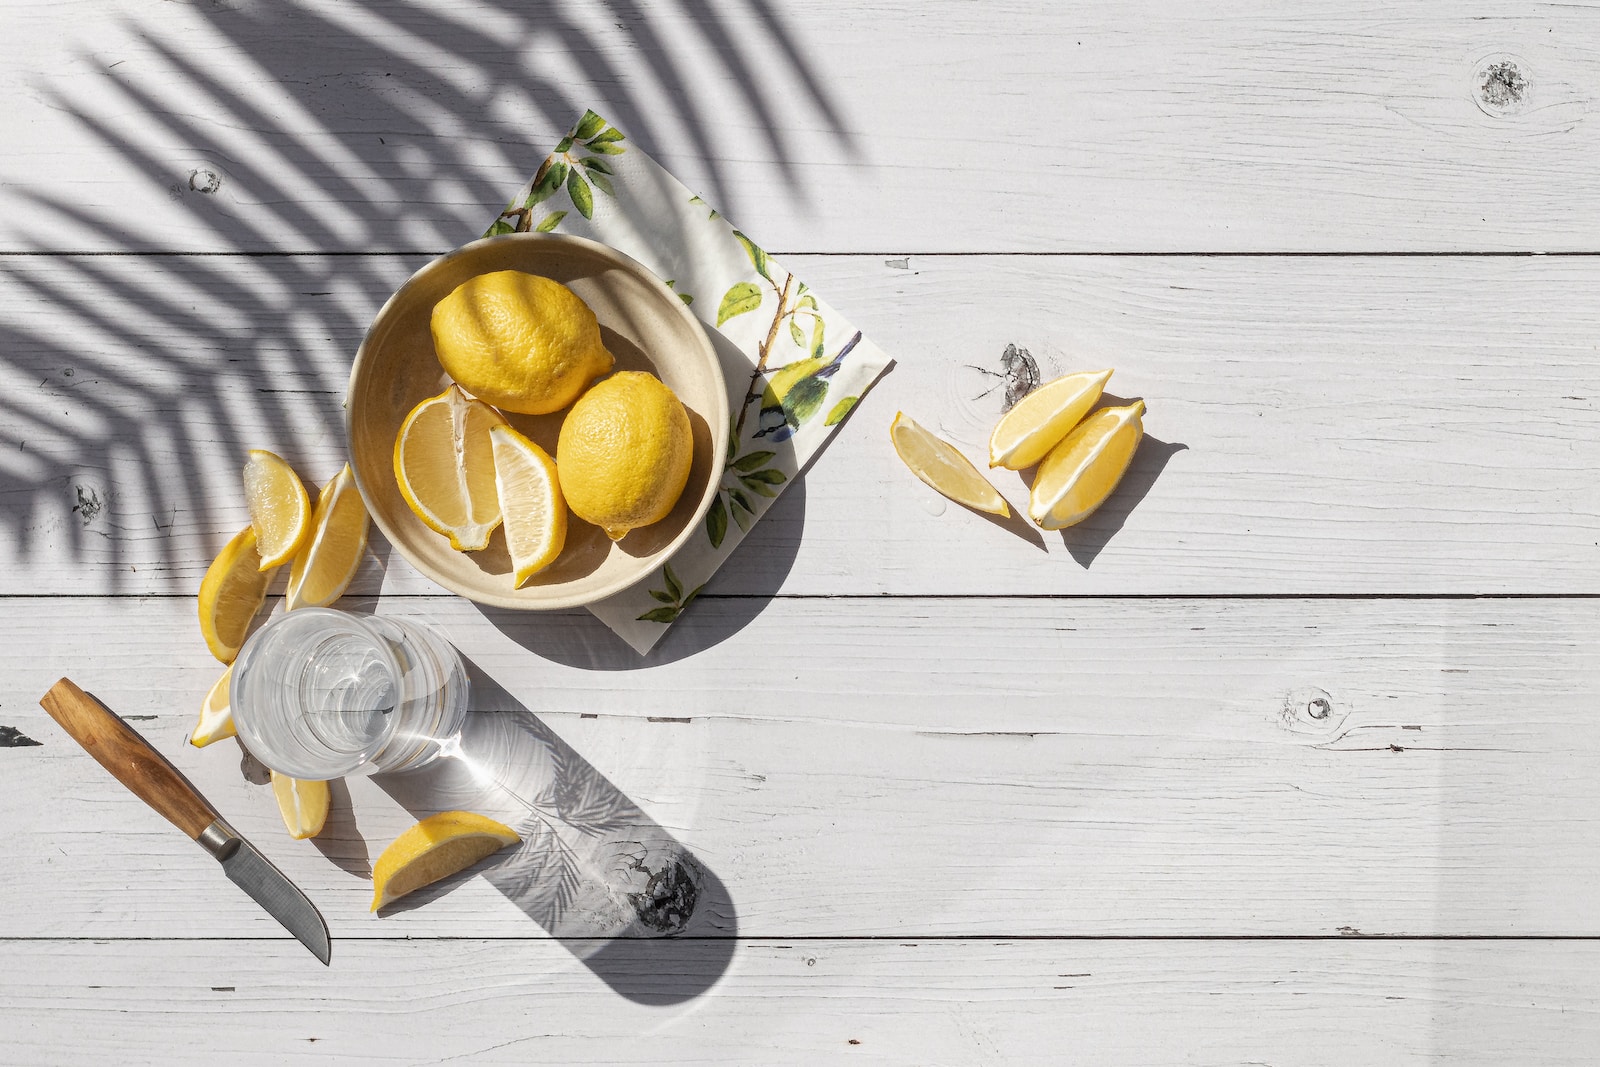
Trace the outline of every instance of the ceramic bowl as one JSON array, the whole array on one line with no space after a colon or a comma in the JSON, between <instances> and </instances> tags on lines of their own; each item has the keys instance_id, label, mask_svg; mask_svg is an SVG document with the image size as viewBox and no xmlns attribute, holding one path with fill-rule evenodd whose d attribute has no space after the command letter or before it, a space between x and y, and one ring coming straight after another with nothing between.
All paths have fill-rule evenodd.
<instances>
[{"instance_id":1,"label":"ceramic bowl","mask_svg":"<svg viewBox=\"0 0 1600 1067\"><path fill-rule=\"evenodd\" d=\"M355 479L374 523L403 558L442 587L481 603L513 609L560 609L588 604L620 591L651 574L700 528L721 476L729 432L728 403L722 368L705 329L672 290L637 262L604 244L566 235L516 234L478 240L428 263L401 286L378 312L356 356L346 401L348 444ZM435 356L429 321L434 304L471 276L514 268L560 281L582 298L597 315L604 343L616 359L615 369L653 372L673 390L688 410L694 438L694 459L687 486L669 517L613 543L599 528L570 515L566 546L556 562L515 589L502 529L497 529L486 550L461 553L414 515L400 494L393 467L394 442L404 418L417 403L442 391L451 382ZM540 417L505 412L510 423L553 455L565 410Z\"/></svg>"}]
</instances>

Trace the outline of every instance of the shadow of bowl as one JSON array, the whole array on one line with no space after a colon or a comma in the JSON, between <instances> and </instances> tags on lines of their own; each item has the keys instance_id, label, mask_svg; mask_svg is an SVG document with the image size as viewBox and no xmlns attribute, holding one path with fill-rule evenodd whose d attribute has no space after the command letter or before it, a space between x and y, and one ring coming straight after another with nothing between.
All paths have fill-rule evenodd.
<instances>
[{"instance_id":1,"label":"shadow of bowl","mask_svg":"<svg viewBox=\"0 0 1600 1067\"><path fill-rule=\"evenodd\" d=\"M514 642L542 657L571 667L599 671L637 670L689 658L728 639L756 619L782 587L797 558L807 508L804 478L793 481L756 524L736 552L741 555L740 581L751 583L738 592L710 589L685 608L662 639L645 655L637 652L598 618L584 609L548 613L516 612L484 604L475 605L485 618ZM706 601L715 601L716 610L706 610Z\"/></svg>"}]
</instances>

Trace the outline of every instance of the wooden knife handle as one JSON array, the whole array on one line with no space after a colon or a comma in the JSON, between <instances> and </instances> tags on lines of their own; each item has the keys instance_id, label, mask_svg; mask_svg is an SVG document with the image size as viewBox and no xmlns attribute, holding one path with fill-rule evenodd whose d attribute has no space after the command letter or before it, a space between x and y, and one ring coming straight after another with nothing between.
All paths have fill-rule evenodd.
<instances>
[{"instance_id":1,"label":"wooden knife handle","mask_svg":"<svg viewBox=\"0 0 1600 1067\"><path fill-rule=\"evenodd\" d=\"M147 804L195 840L220 816L171 763L123 720L66 678L60 679L39 701L55 721L107 770Z\"/></svg>"}]
</instances>

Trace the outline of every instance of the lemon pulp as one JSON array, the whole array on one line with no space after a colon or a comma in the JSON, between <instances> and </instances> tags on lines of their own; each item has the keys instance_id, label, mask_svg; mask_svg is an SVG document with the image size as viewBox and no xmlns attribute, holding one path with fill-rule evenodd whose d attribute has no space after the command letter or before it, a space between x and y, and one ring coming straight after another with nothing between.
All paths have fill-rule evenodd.
<instances>
[{"instance_id":1,"label":"lemon pulp","mask_svg":"<svg viewBox=\"0 0 1600 1067\"><path fill-rule=\"evenodd\" d=\"M370 911L376 911L390 902L433 882L463 870L501 848L520 841L519 835L509 827L485 816L463 811L447 811L421 820L403 833L383 851L373 865L374 895Z\"/></svg>"},{"instance_id":2,"label":"lemon pulp","mask_svg":"<svg viewBox=\"0 0 1600 1067\"><path fill-rule=\"evenodd\" d=\"M928 431L902 412L897 412L890 429L891 440L897 453L910 470L928 485L948 498L971 508L1009 518L1010 509L1003 497L964 455L952 445Z\"/></svg>"}]
</instances>

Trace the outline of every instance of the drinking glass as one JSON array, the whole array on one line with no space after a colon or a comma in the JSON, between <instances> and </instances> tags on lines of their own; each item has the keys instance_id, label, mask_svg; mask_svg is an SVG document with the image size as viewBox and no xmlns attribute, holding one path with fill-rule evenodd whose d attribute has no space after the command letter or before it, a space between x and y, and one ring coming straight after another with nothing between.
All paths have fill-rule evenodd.
<instances>
[{"instance_id":1,"label":"drinking glass","mask_svg":"<svg viewBox=\"0 0 1600 1067\"><path fill-rule=\"evenodd\" d=\"M299 608L270 620L248 639L235 661L230 684L230 706L239 738L247 750L269 768L298 779L329 779L352 775L417 769L454 751L465 716L469 681L460 656L446 640L429 626L413 620L359 615L326 608Z\"/></svg>"}]
</instances>

